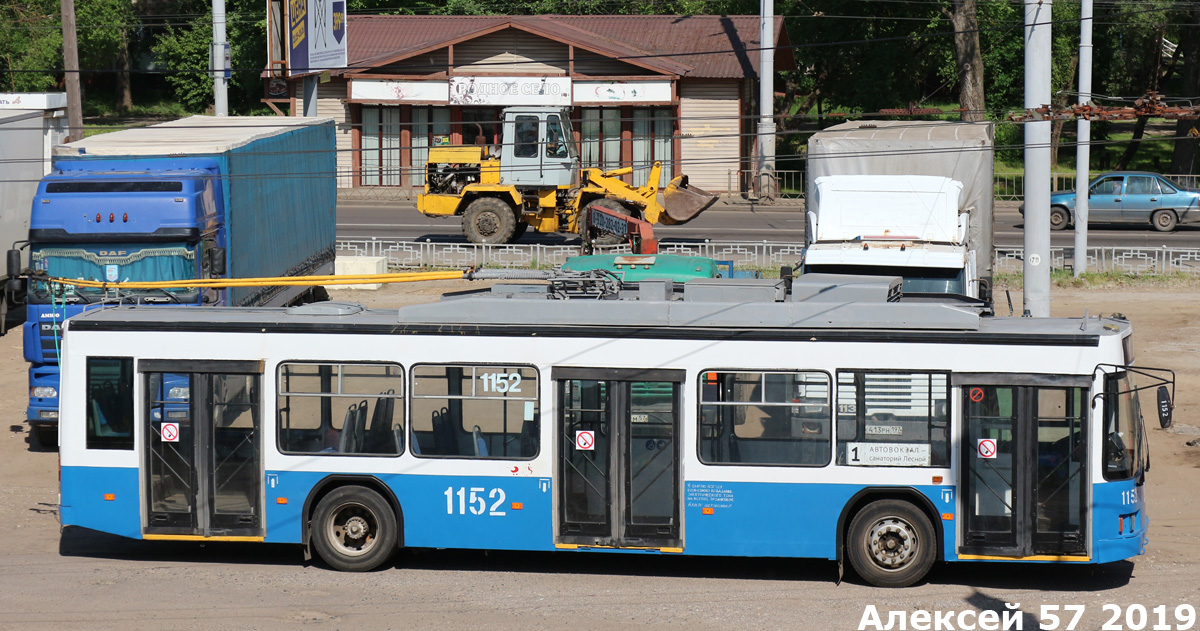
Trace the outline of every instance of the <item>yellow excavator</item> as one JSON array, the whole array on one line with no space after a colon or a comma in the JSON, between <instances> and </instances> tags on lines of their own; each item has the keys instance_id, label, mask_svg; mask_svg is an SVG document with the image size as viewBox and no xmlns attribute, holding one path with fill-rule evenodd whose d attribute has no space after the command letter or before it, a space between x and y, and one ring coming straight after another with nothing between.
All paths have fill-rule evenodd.
<instances>
[{"instance_id":1,"label":"yellow excavator","mask_svg":"<svg viewBox=\"0 0 1200 631\"><path fill-rule=\"evenodd\" d=\"M531 225L536 232L578 232L586 245L619 242L636 230L629 226L662 223L670 225L687 223L714 203L717 197L689 184L686 174L674 178L660 194L661 163L651 166L646 186L634 187L620 178L633 172L632 166L607 171L582 167L566 111L554 107L512 107L503 110L503 141L499 146L473 145L431 147L427 155L425 192L418 196L417 209L427 216L462 216L463 231L469 242L485 244L514 243ZM622 218L628 218L629 225L622 225Z\"/></svg>"}]
</instances>

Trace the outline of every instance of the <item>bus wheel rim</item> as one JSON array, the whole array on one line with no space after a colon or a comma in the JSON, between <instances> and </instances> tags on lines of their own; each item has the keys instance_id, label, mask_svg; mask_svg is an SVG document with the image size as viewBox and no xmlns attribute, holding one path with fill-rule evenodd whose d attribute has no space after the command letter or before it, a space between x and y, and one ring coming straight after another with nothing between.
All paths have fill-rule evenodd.
<instances>
[{"instance_id":1,"label":"bus wheel rim","mask_svg":"<svg viewBox=\"0 0 1200 631\"><path fill-rule=\"evenodd\" d=\"M373 548L377 539L377 523L372 512L361 505L355 504L346 504L334 511L327 525L328 539L335 544L340 553L350 556L358 556L366 554Z\"/></svg>"},{"instance_id":2,"label":"bus wheel rim","mask_svg":"<svg viewBox=\"0 0 1200 631\"><path fill-rule=\"evenodd\" d=\"M919 548L919 542L915 528L905 520L895 516L888 516L875 521L869 530L866 543L869 555L874 563L885 570L899 570L908 566L916 558Z\"/></svg>"}]
</instances>

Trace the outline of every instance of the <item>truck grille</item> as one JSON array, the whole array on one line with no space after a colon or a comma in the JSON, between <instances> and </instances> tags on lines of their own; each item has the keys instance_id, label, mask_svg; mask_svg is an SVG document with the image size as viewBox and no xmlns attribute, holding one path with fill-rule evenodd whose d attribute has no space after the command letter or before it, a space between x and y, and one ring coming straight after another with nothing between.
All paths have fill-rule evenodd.
<instances>
[{"instance_id":1,"label":"truck grille","mask_svg":"<svg viewBox=\"0 0 1200 631\"><path fill-rule=\"evenodd\" d=\"M58 333L61 325L56 322L41 322L39 325L39 330L41 341L41 346L45 363L58 363L58 351L61 347L62 343L61 337L56 341L56 333Z\"/></svg>"}]
</instances>

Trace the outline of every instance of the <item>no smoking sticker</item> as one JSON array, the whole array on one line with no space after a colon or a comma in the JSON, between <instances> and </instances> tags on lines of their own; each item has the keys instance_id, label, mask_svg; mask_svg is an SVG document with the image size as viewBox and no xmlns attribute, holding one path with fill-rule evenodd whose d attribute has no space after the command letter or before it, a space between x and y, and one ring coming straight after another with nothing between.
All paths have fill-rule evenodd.
<instances>
[{"instance_id":1,"label":"no smoking sticker","mask_svg":"<svg viewBox=\"0 0 1200 631\"><path fill-rule=\"evenodd\" d=\"M179 427L178 423L166 422L161 425L161 437L163 442L169 442L173 443L179 441Z\"/></svg>"},{"instance_id":2,"label":"no smoking sticker","mask_svg":"<svg viewBox=\"0 0 1200 631\"><path fill-rule=\"evenodd\" d=\"M975 387L970 390L969 397L972 402L979 402L983 400L984 396L984 389L979 387Z\"/></svg>"},{"instance_id":3,"label":"no smoking sticker","mask_svg":"<svg viewBox=\"0 0 1200 631\"><path fill-rule=\"evenodd\" d=\"M997 445L995 439L978 439L977 444L977 454L980 458L989 459L995 459L997 456Z\"/></svg>"},{"instance_id":4,"label":"no smoking sticker","mask_svg":"<svg viewBox=\"0 0 1200 631\"><path fill-rule=\"evenodd\" d=\"M594 450L595 444L594 435L594 431L576 431L575 446L577 450L581 450L590 451Z\"/></svg>"}]
</instances>

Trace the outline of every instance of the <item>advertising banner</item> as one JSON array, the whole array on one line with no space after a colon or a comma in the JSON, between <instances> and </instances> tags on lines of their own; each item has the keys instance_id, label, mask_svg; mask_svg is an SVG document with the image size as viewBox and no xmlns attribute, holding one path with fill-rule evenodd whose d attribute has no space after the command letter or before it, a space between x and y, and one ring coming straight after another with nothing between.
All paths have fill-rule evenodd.
<instances>
[{"instance_id":1,"label":"advertising banner","mask_svg":"<svg viewBox=\"0 0 1200 631\"><path fill-rule=\"evenodd\" d=\"M345 68L347 64L346 0L288 0L288 35L289 43L288 72L290 76L321 72L330 69Z\"/></svg>"},{"instance_id":2,"label":"advertising banner","mask_svg":"<svg viewBox=\"0 0 1200 631\"><path fill-rule=\"evenodd\" d=\"M566 77L506 77L476 76L474 77L451 77L449 98L452 105L495 105L499 106L520 105L543 106L571 106L571 80Z\"/></svg>"}]
</instances>

